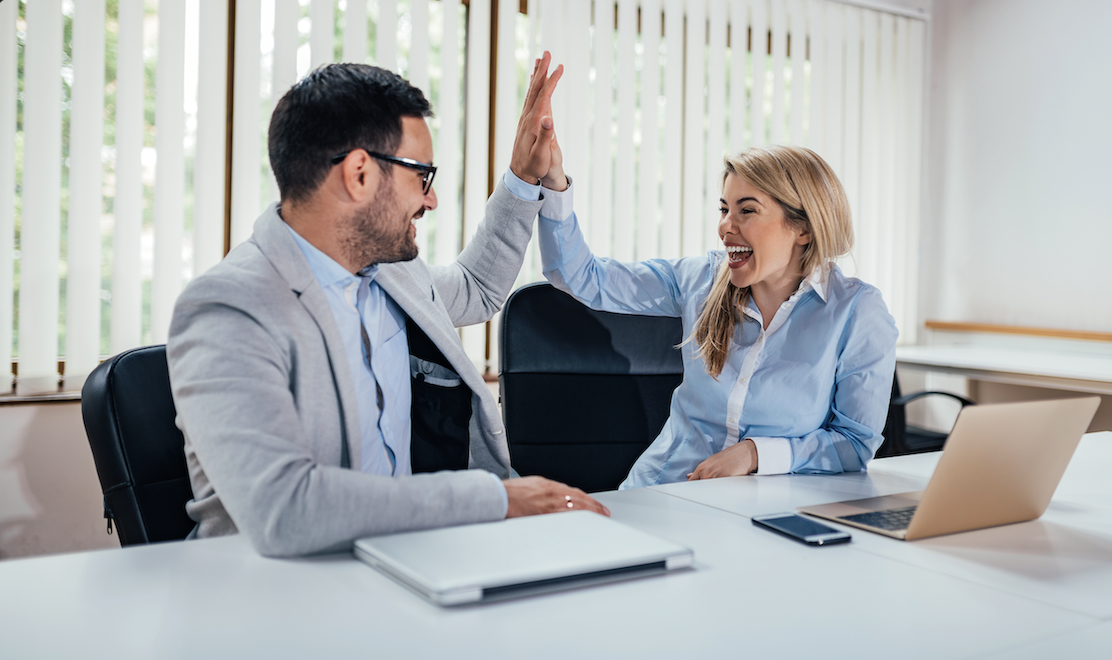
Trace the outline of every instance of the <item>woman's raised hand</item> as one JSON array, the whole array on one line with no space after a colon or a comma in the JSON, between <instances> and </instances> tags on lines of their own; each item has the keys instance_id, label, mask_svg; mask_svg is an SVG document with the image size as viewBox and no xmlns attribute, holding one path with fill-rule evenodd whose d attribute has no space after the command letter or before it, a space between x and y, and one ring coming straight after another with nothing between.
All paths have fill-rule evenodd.
<instances>
[{"instance_id":1,"label":"woman's raised hand","mask_svg":"<svg viewBox=\"0 0 1112 660\"><path fill-rule=\"evenodd\" d=\"M551 108L551 96L563 72L562 64L548 76L548 68L551 58L550 52L546 51L535 64L517 129L510 165L511 171L520 179L531 184L537 183L549 173L552 166L553 145L555 136Z\"/></svg>"}]
</instances>

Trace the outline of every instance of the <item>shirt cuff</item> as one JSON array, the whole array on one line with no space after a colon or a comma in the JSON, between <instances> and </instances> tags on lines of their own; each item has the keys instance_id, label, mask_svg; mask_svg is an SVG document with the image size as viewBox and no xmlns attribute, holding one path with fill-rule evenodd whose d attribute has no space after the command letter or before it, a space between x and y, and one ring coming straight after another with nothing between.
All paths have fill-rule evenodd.
<instances>
[{"instance_id":1,"label":"shirt cuff","mask_svg":"<svg viewBox=\"0 0 1112 660\"><path fill-rule=\"evenodd\" d=\"M539 215L544 218L561 222L570 218L573 213L573 183L571 177L567 177L568 187L563 191L557 191L546 188L543 189L544 200Z\"/></svg>"},{"instance_id":2,"label":"shirt cuff","mask_svg":"<svg viewBox=\"0 0 1112 660\"><path fill-rule=\"evenodd\" d=\"M745 438L754 442L758 456L758 468L757 473L761 475L784 474L791 472L792 460L792 452L790 443L786 438L768 437L751 437Z\"/></svg>"},{"instance_id":3,"label":"shirt cuff","mask_svg":"<svg viewBox=\"0 0 1112 660\"><path fill-rule=\"evenodd\" d=\"M498 490L501 496L503 511L502 518L505 518L508 511L508 497L504 485L499 477L493 473L487 472L487 473L497 484Z\"/></svg>"},{"instance_id":4,"label":"shirt cuff","mask_svg":"<svg viewBox=\"0 0 1112 660\"><path fill-rule=\"evenodd\" d=\"M536 201L540 199L541 193L541 188L540 184L530 184L524 181L515 175L510 168L507 168L504 178L504 184L509 191L520 199L527 201Z\"/></svg>"}]
</instances>

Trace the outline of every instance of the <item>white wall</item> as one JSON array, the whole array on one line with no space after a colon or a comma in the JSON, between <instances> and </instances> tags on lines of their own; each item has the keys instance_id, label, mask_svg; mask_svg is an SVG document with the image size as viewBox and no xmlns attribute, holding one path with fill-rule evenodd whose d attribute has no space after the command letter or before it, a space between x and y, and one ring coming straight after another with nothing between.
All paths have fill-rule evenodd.
<instances>
[{"instance_id":1,"label":"white wall","mask_svg":"<svg viewBox=\"0 0 1112 660\"><path fill-rule=\"evenodd\" d=\"M0 559L119 546L118 536L107 536L100 488L81 418L79 403L45 403L37 404L0 406Z\"/></svg>"},{"instance_id":2,"label":"white wall","mask_svg":"<svg viewBox=\"0 0 1112 660\"><path fill-rule=\"evenodd\" d=\"M1112 331L1112 209L1107 192L1112 189L1112 75L1107 29L1112 23L1112 2L1101 0L936 0L933 4L931 68L928 115L927 181L924 191L920 293L921 319L993 323L1097 331Z\"/></svg>"}]
</instances>

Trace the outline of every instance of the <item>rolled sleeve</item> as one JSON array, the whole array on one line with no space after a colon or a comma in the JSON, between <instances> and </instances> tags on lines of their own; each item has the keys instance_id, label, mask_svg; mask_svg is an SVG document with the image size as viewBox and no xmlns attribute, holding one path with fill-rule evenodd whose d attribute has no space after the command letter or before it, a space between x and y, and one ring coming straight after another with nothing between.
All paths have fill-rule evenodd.
<instances>
[{"instance_id":1,"label":"rolled sleeve","mask_svg":"<svg viewBox=\"0 0 1112 660\"><path fill-rule=\"evenodd\" d=\"M755 444L758 456L758 468L757 473L761 475L784 474L791 472L792 466L792 451L790 442L787 438L765 437L749 437L748 440L752 440Z\"/></svg>"}]
</instances>

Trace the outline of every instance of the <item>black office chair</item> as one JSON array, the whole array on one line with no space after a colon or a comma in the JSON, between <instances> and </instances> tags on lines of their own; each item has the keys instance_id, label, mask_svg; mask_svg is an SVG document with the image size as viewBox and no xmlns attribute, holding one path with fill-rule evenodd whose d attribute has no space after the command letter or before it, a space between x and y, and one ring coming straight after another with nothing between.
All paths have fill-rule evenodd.
<instances>
[{"instance_id":1,"label":"black office chair","mask_svg":"<svg viewBox=\"0 0 1112 660\"><path fill-rule=\"evenodd\" d=\"M196 524L186 515L185 506L192 494L184 452L184 437L175 424L176 409L171 395L165 345L156 345L129 350L105 361L90 374L82 390L82 415L102 489L109 532L114 519L122 546L184 539Z\"/></svg>"},{"instance_id":2,"label":"black office chair","mask_svg":"<svg viewBox=\"0 0 1112 660\"><path fill-rule=\"evenodd\" d=\"M522 475L541 475L592 492L615 489L622 482L634 462L658 434L668 416L672 392L682 381L683 368L681 356L675 346L683 340L680 318L638 316L593 311L545 282L522 286L509 297L502 312L500 392L512 465Z\"/></svg>"},{"instance_id":3,"label":"black office chair","mask_svg":"<svg viewBox=\"0 0 1112 660\"><path fill-rule=\"evenodd\" d=\"M894 375L888 416L883 433L885 439L876 454L877 458L935 451L941 450L949 434L907 425L906 405L912 401L928 396L945 396L960 402L962 406L975 405L973 401L953 393L940 391L922 391L902 396L898 378Z\"/></svg>"}]
</instances>

